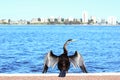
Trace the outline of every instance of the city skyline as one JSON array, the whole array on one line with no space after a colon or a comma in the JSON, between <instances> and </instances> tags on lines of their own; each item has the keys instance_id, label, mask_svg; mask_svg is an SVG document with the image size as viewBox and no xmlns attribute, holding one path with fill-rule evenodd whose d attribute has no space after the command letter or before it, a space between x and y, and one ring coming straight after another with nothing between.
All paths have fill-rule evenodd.
<instances>
[{"instance_id":1,"label":"city skyline","mask_svg":"<svg viewBox=\"0 0 120 80\"><path fill-rule=\"evenodd\" d=\"M21 1L13 0L9 0L11 1L6 0L2 0L1 2L0 0L0 19L11 19L16 20L21 19L25 19L29 20L35 17L36 18L40 17L47 18L51 16L57 17L60 16L66 18L71 17L71 16L75 18L81 18L81 15L82 11L87 11L89 16L95 16L99 18L107 19L110 16L115 16L119 22L120 20L120 11L118 11L119 9L119 3L120 1L118 0L111 1L107 0L106 1L102 0L97 0L99 1L93 0L76 0L72 1L68 0L37 0L19 0Z\"/></svg>"}]
</instances>

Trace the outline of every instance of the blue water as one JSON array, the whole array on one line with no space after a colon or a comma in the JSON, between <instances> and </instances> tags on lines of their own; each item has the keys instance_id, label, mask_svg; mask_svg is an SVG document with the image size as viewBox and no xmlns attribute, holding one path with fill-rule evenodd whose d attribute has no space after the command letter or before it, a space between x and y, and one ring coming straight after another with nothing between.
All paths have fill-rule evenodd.
<instances>
[{"instance_id":1,"label":"blue water","mask_svg":"<svg viewBox=\"0 0 120 80\"><path fill-rule=\"evenodd\" d=\"M73 55L76 50L81 53L84 59L87 70L92 73L109 72L120 72L120 26L117 27L113 26L76 26L62 25L60 26L56 25L52 25L46 26L48 25L36 26L32 26L28 25L24 26L1 25L0 26L0 73L41 73L43 68L44 57L49 50L53 50L54 54L59 55L63 52L62 48L65 41L71 38L73 39L77 39L77 41L75 42L70 43L68 46L69 55ZM70 73L82 73L80 68L78 68L74 69L72 65L71 66L69 72ZM59 71L57 67L53 68L55 69L49 68L48 73L58 73Z\"/></svg>"}]
</instances>

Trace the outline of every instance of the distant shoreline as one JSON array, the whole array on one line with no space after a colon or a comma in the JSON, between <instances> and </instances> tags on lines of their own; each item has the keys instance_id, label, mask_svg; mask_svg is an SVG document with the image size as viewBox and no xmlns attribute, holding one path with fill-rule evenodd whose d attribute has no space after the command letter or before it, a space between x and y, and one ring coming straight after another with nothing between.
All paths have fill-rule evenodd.
<instances>
[{"instance_id":1,"label":"distant shoreline","mask_svg":"<svg viewBox=\"0 0 120 80\"><path fill-rule=\"evenodd\" d=\"M93 26L91 27L98 26L98 27L101 26L99 27L106 26L110 27L111 26L120 27L120 25L94 25L82 24L0 24L0 28L2 26Z\"/></svg>"}]
</instances>

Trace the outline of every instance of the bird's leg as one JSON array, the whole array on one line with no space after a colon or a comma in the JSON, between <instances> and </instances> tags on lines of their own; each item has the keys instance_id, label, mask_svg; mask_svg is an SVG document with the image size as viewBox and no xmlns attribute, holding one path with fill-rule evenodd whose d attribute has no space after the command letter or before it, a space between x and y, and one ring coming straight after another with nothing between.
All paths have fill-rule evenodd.
<instances>
[{"instance_id":1,"label":"bird's leg","mask_svg":"<svg viewBox=\"0 0 120 80\"><path fill-rule=\"evenodd\" d=\"M48 69L48 67L45 63L44 68L42 73L46 73Z\"/></svg>"},{"instance_id":2,"label":"bird's leg","mask_svg":"<svg viewBox=\"0 0 120 80\"><path fill-rule=\"evenodd\" d=\"M58 78L59 77L65 77L66 76L66 72L67 71L64 70L60 71Z\"/></svg>"},{"instance_id":3,"label":"bird's leg","mask_svg":"<svg viewBox=\"0 0 120 80\"><path fill-rule=\"evenodd\" d=\"M88 73L86 69L84 63L81 67L80 65L81 70L85 73Z\"/></svg>"},{"instance_id":4,"label":"bird's leg","mask_svg":"<svg viewBox=\"0 0 120 80\"><path fill-rule=\"evenodd\" d=\"M65 72L68 73L68 71Z\"/></svg>"}]
</instances>

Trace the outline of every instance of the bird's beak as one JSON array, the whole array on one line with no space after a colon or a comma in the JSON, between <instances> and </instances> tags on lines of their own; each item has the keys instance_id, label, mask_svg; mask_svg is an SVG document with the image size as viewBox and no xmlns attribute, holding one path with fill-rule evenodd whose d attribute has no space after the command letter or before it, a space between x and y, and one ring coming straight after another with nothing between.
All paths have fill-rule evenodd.
<instances>
[{"instance_id":1,"label":"bird's beak","mask_svg":"<svg viewBox=\"0 0 120 80\"><path fill-rule=\"evenodd\" d=\"M77 39L73 39L72 42L78 41L77 40Z\"/></svg>"}]
</instances>

